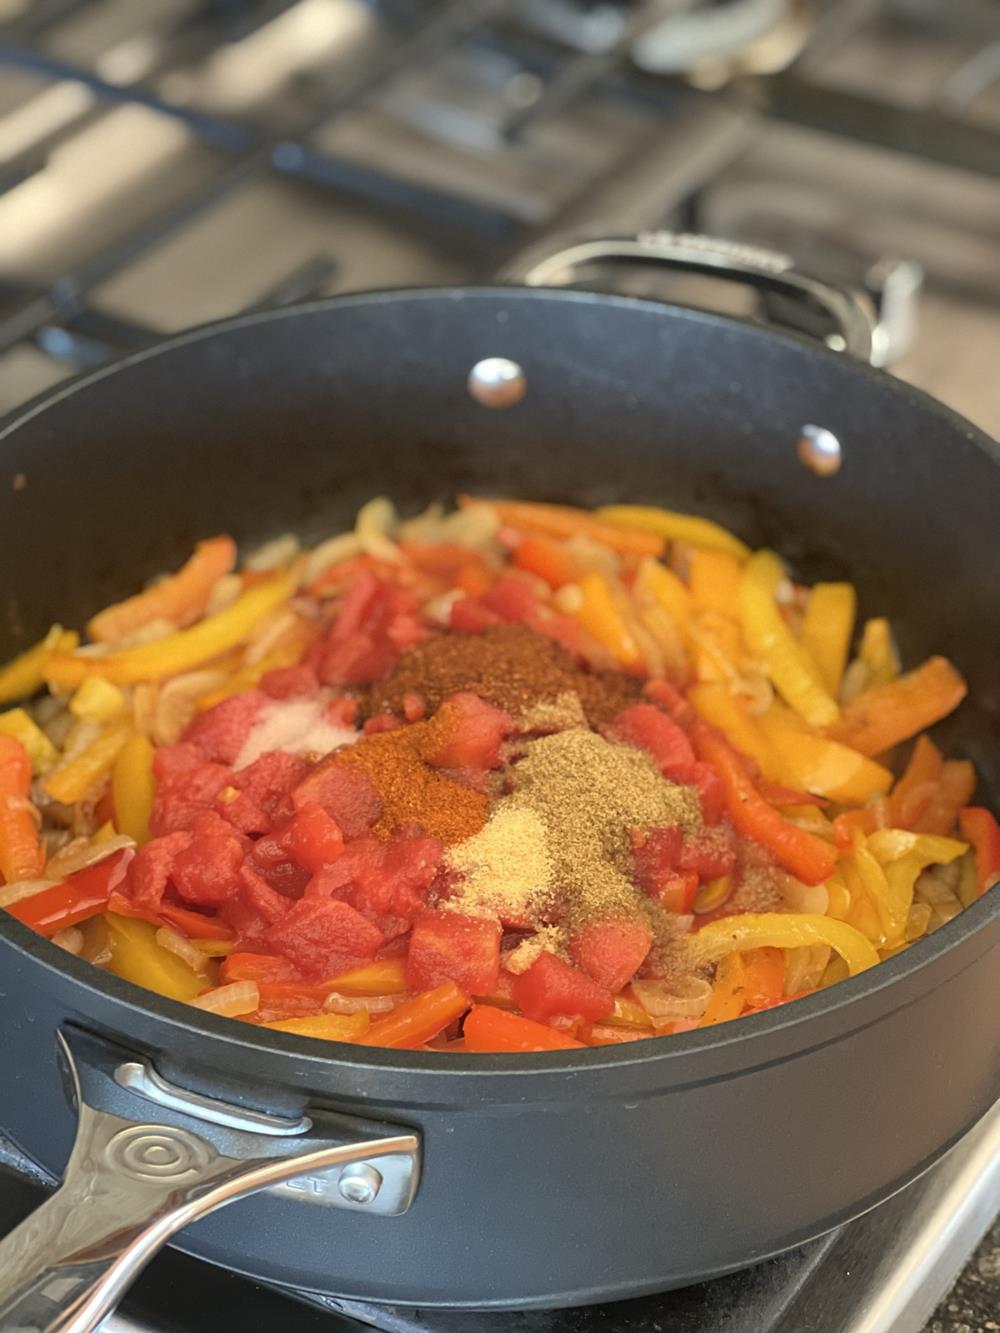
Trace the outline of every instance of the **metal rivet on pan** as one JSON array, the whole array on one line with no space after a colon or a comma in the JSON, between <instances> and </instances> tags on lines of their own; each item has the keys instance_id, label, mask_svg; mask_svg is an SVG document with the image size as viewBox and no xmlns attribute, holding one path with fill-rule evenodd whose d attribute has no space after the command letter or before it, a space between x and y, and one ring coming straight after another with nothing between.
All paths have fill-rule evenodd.
<instances>
[{"instance_id":1,"label":"metal rivet on pan","mask_svg":"<svg viewBox=\"0 0 1000 1333\"><path fill-rule=\"evenodd\" d=\"M522 399L527 388L523 369L515 361L502 357L490 357L477 362L470 371L467 382L470 394L480 403L491 408L506 408L514 405Z\"/></svg>"},{"instance_id":2,"label":"metal rivet on pan","mask_svg":"<svg viewBox=\"0 0 1000 1333\"><path fill-rule=\"evenodd\" d=\"M383 1182L382 1176L378 1170L369 1164L364 1163L344 1169L340 1176L338 1183L339 1192L345 1199L356 1204L369 1204L376 1198Z\"/></svg>"},{"instance_id":3,"label":"metal rivet on pan","mask_svg":"<svg viewBox=\"0 0 1000 1333\"><path fill-rule=\"evenodd\" d=\"M802 428L796 445L797 455L803 466L819 477L831 477L839 471L843 461L841 444L835 435L826 428L806 423Z\"/></svg>"}]
</instances>

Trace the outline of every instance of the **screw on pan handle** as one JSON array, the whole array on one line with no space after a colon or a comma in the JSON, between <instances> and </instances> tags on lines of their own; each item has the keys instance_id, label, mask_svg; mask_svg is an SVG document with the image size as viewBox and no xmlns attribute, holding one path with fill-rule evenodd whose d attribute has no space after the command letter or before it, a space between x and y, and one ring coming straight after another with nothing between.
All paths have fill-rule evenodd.
<instances>
[{"instance_id":1,"label":"screw on pan handle","mask_svg":"<svg viewBox=\"0 0 1000 1333\"><path fill-rule=\"evenodd\" d=\"M362 1139L342 1132L332 1139L306 1118L294 1123L190 1094L194 1114L176 1109L186 1095L153 1073L145 1094L136 1091L135 1071L150 1067L109 1056L106 1045L83 1033L59 1034L63 1067L79 1117L76 1138L60 1189L0 1243L0 1328L26 1333L91 1333L112 1310L147 1263L175 1233L202 1216L247 1194L297 1178L322 1182L334 1167L343 1205L363 1208L378 1196L383 1177L370 1159L407 1163L406 1188L385 1211L404 1212L413 1196L419 1164L419 1139L411 1132ZM324 1117L341 1129L353 1126L348 1117ZM352 1124L370 1131L372 1123L358 1120Z\"/></svg>"},{"instance_id":2,"label":"screw on pan handle","mask_svg":"<svg viewBox=\"0 0 1000 1333\"><path fill-rule=\"evenodd\" d=\"M530 286L562 287L573 281L579 270L602 264L628 262L708 275L759 288L769 309L780 304L805 309L809 314L821 316L828 331L821 335L828 346L864 361L872 361L876 319L864 295L816 279L796 271L792 259L784 254L749 245L699 235L654 231L626 237L602 237L572 241L552 254L536 249L504 270L501 279ZM798 325L793 316L786 321Z\"/></svg>"}]
</instances>

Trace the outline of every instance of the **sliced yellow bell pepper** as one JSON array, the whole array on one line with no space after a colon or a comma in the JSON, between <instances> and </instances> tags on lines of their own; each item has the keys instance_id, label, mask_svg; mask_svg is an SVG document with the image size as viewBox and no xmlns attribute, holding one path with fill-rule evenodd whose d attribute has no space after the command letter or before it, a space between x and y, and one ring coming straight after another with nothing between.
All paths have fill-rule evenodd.
<instances>
[{"instance_id":1,"label":"sliced yellow bell pepper","mask_svg":"<svg viewBox=\"0 0 1000 1333\"><path fill-rule=\"evenodd\" d=\"M695 602L733 618L739 618L739 594L742 571L741 561L727 552L703 549L696 551L691 562L689 577L691 595Z\"/></svg>"},{"instance_id":2,"label":"sliced yellow bell pepper","mask_svg":"<svg viewBox=\"0 0 1000 1333\"><path fill-rule=\"evenodd\" d=\"M692 610L692 600L690 592L681 579L670 569L651 557L645 557L639 563L633 588L634 594L647 598L667 611L681 631Z\"/></svg>"},{"instance_id":3,"label":"sliced yellow bell pepper","mask_svg":"<svg viewBox=\"0 0 1000 1333\"><path fill-rule=\"evenodd\" d=\"M74 688L91 676L99 676L118 685L158 679L192 669L240 644L255 624L289 597L296 586L296 574L279 576L250 588L227 608L187 629L156 642L101 656L53 654L44 665L44 677L50 684L60 688Z\"/></svg>"},{"instance_id":4,"label":"sliced yellow bell pepper","mask_svg":"<svg viewBox=\"0 0 1000 1333\"><path fill-rule=\"evenodd\" d=\"M865 624L859 648L859 657L868 669L868 679L867 688L871 688L889 683L898 677L900 669L898 655L893 640L889 620L881 617L868 620Z\"/></svg>"},{"instance_id":5,"label":"sliced yellow bell pepper","mask_svg":"<svg viewBox=\"0 0 1000 1333\"><path fill-rule=\"evenodd\" d=\"M852 638L856 611L856 593L853 585L846 583L817 583L810 589L801 634L801 643L815 664L824 687L834 700L838 696Z\"/></svg>"},{"instance_id":6,"label":"sliced yellow bell pepper","mask_svg":"<svg viewBox=\"0 0 1000 1333\"><path fill-rule=\"evenodd\" d=\"M781 562L773 552L763 550L755 553L746 564L741 581L740 599L743 634L750 651L766 661L768 675L783 698L812 726L821 727L834 723L839 715L837 705L824 687L815 664L781 617L774 595L785 574Z\"/></svg>"},{"instance_id":7,"label":"sliced yellow bell pepper","mask_svg":"<svg viewBox=\"0 0 1000 1333\"><path fill-rule=\"evenodd\" d=\"M127 700L121 689L100 676L92 676L85 679L68 703L69 710L78 718L105 723L123 715L127 707Z\"/></svg>"},{"instance_id":8,"label":"sliced yellow bell pepper","mask_svg":"<svg viewBox=\"0 0 1000 1333\"><path fill-rule=\"evenodd\" d=\"M112 795L116 826L120 832L132 837L140 846L150 839L149 822L155 796L156 786L153 772L154 746L144 735L135 734L127 738L115 758L112 773Z\"/></svg>"},{"instance_id":9,"label":"sliced yellow bell pepper","mask_svg":"<svg viewBox=\"0 0 1000 1333\"><path fill-rule=\"evenodd\" d=\"M708 1003L699 1025L704 1027L738 1018L744 1008L746 989L746 968L739 952L726 953L719 962Z\"/></svg>"},{"instance_id":10,"label":"sliced yellow bell pepper","mask_svg":"<svg viewBox=\"0 0 1000 1333\"><path fill-rule=\"evenodd\" d=\"M737 915L716 920L703 927L691 938L690 946L701 960L709 961L735 950L744 950L767 946L787 948L821 944L828 945L845 959L852 976L879 962L877 951L861 933L844 923L820 914L798 913L763 913Z\"/></svg>"},{"instance_id":11,"label":"sliced yellow bell pepper","mask_svg":"<svg viewBox=\"0 0 1000 1333\"><path fill-rule=\"evenodd\" d=\"M191 1001L204 989L205 979L176 954L162 947L155 941L156 927L148 922L111 913L105 913L111 959L107 970L126 980L162 995L181 1001Z\"/></svg>"},{"instance_id":12,"label":"sliced yellow bell pepper","mask_svg":"<svg viewBox=\"0 0 1000 1333\"><path fill-rule=\"evenodd\" d=\"M95 831L90 840L92 845L99 845L111 841L117 837L118 833L112 821L108 820Z\"/></svg>"},{"instance_id":13,"label":"sliced yellow bell pepper","mask_svg":"<svg viewBox=\"0 0 1000 1333\"><path fill-rule=\"evenodd\" d=\"M883 794L888 792L893 782L893 775L890 770L846 746L798 728L784 725L768 712L758 718L758 728L777 757L780 774L777 780L794 789L805 791L848 805L863 805L873 793Z\"/></svg>"},{"instance_id":14,"label":"sliced yellow bell pepper","mask_svg":"<svg viewBox=\"0 0 1000 1333\"><path fill-rule=\"evenodd\" d=\"M357 1040L368 1028L370 1021L367 1011L361 1011L354 1014L345 1015L337 1014L324 1014L269 1022L261 1025L270 1029L324 1040L349 1041Z\"/></svg>"},{"instance_id":15,"label":"sliced yellow bell pepper","mask_svg":"<svg viewBox=\"0 0 1000 1333\"><path fill-rule=\"evenodd\" d=\"M400 959L385 959L357 967L330 980L328 984L332 991L348 995L371 996L402 993L408 990L404 961Z\"/></svg>"},{"instance_id":16,"label":"sliced yellow bell pepper","mask_svg":"<svg viewBox=\"0 0 1000 1333\"><path fill-rule=\"evenodd\" d=\"M5 734L20 742L28 754L35 774L46 772L57 760L58 752L46 734L23 708L16 708L0 714L0 734Z\"/></svg>"},{"instance_id":17,"label":"sliced yellow bell pepper","mask_svg":"<svg viewBox=\"0 0 1000 1333\"><path fill-rule=\"evenodd\" d=\"M639 666L642 660L638 646L618 608L613 592L607 579L599 572L590 572L581 577L578 584L582 597L581 605L574 615L583 629L595 640L610 651L617 661L625 666Z\"/></svg>"},{"instance_id":18,"label":"sliced yellow bell pepper","mask_svg":"<svg viewBox=\"0 0 1000 1333\"><path fill-rule=\"evenodd\" d=\"M698 680L704 682L733 682L739 673L738 666L742 647L739 623L731 617L709 608L703 608L695 612L688 622L688 635L694 647L695 670Z\"/></svg>"},{"instance_id":19,"label":"sliced yellow bell pepper","mask_svg":"<svg viewBox=\"0 0 1000 1333\"><path fill-rule=\"evenodd\" d=\"M912 903L916 880L922 871L932 864L949 864L968 850L968 844L955 839L898 829L883 829L870 834L867 839L866 850L884 873L886 884L887 919L891 924L891 930L886 930L886 943L891 946L901 942Z\"/></svg>"},{"instance_id":20,"label":"sliced yellow bell pepper","mask_svg":"<svg viewBox=\"0 0 1000 1333\"><path fill-rule=\"evenodd\" d=\"M33 695L44 682L43 669L53 653L70 654L79 644L79 635L74 631L64 631L61 626L55 625L41 641L0 668L0 703L10 702Z\"/></svg>"},{"instance_id":21,"label":"sliced yellow bell pepper","mask_svg":"<svg viewBox=\"0 0 1000 1333\"><path fill-rule=\"evenodd\" d=\"M749 715L740 699L734 695L726 684L706 682L690 687L686 696L698 715L721 730L735 749L755 760L765 777L774 781L781 781L777 758L756 720Z\"/></svg>"},{"instance_id":22,"label":"sliced yellow bell pepper","mask_svg":"<svg viewBox=\"0 0 1000 1333\"><path fill-rule=\"evenodd\" d=\"M725 552L743 560L750 556L750 549L739 539L720 525L709 519L650 506L628 505L611 505L597 510L598 517L617 526L636 528L656 533L669 541L684 541L695 547Z\"/></svg>"},{"instance_id":23,"label":"sliced yellow bell pepper","mask_svg":"<svg viewBox=\"0 0 1000 1333\"><path fill-rule=\"evenodd\" d=\"M55 800L67 805L82 800L111 770L117 756L131 734L131 725L128 721L114 724L99 736L77 756L45 780L43 784L45 791Z\"/></svg>"}]
</instances>

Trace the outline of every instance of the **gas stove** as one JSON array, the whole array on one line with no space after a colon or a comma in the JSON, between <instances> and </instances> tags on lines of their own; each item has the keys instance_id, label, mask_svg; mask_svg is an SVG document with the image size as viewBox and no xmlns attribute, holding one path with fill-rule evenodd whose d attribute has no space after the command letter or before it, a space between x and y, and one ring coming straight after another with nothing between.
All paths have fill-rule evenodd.
<instances>
[{"instance_id":1,"label":"gas stove","mask_svg":"<svg viewBox=\"0 0 1000 1333\"><path fill-rule=\"evenodd\" d=\"M0 413L65 377L151 343L164 333L247 309L369 287L479 282L567 236L660 227L710 233L783 250L819 276L867 288L880 314L880 360L1000 436L1000 228L1000 7L988 0L600 0L60 0L0 0ZM737 1275L664 1296L577 1311L484 1315L405 1311L270 1291L172 1252L158 1259L109 1328L121 1333L279 1326L289 1332L369 1327L403 1333L672 1333L920 1330L1000 1208L1000 1114L995 1114L921 1180L872 1214L806 1247ZM701 280L620 271L586 274L586 284L757 315L747 296ZM45 1185L27 1162L0 1140L0 1228L12 1225ZM1000 1308L997 1253L965 1271L987 1316ZM975 1326L943 1309L933 1330Z\"/></svg>"}]
</instances>

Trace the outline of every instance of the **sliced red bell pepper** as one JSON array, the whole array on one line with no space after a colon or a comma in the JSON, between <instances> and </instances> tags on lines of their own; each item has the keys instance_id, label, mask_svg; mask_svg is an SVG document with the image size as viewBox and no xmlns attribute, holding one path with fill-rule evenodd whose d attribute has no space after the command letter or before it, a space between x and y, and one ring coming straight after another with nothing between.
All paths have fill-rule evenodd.
<instances>
[{"instance_id":1,"label":"sliced red bell pepper","mask_svg":"<svg viewBox=\"0 0 1000 1333\"><path fill-rule=\"evenodd\" d=\"M552 1027L486 1004L473 1006L465 1020L463 1031L466 1049L475 1052L526 1052L581 1048L583 1043Z\"/></svg>"},{"instance_id":2,"label":"sliced red bell pepper","mask_svg":"<svg viewBox=\"0 0 1000 1333\"><path fill-rule=\"evenodd\" d=\"M208 915L181 907L165 904L161 907L159 915L165 923L174 927L189 938L214 939L230 939L234 936L231 928L217 917Z\"/></svg>"},{"instance_id":3,"label":"sliced red bell pepper","mask_svg":"<svg viewBox=\"0 0 1000 1333\"><path fill-rule=\"evenodd\" d=\"M717 729L700 720L692 724L691 735L699 758L713 766L725 787L730 820L740 832L768 849L781 864L799 879L808 884L821 883L833 873L837 857L832 848L808 832L789 822L767 803L748 775L740 758Z\"/></svg>"},{"instance_id":4,"label":"sliced red bell pepper","mask_svg":"<svg viewBox=\"0 0 1000 1333\"><path fill-rule=\"evenodd\" d=\"M430 991L425 992L399 1004L389 1013L372 1023L361 1039L362 1044L386 1047L414 1047L430 1040L461 1015L470 1006L470 998L452 981Z\"/></svg>"},{"instance_id":5,"label":"sliced red bell pepper","mask_svg":"<svg viewBox=\"0 0 1000 1333\"><path fill-rule=\"evenodd\" d=\"M86 920L106 909L112 892L124 879L127 866L133 854L130 849L124 849L113 856L76 872L61 883L12 904L7 910L19 920L45 936L52 936L58 931Z\"/></svg>"},{"instance_id":6,"label":"sliced red bell pepper","mask_svg":"<svg viewBox=\"0 0 1000 1333\"><path fill-rule=\"evenodd\" d=\"M962 834L972 845L975 852L980 896L987 891L1000 874L1000 825L990 811L984 808L969 806L959 813L959 824Z\"/></svg>"}]
</instances>

